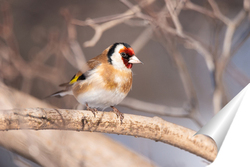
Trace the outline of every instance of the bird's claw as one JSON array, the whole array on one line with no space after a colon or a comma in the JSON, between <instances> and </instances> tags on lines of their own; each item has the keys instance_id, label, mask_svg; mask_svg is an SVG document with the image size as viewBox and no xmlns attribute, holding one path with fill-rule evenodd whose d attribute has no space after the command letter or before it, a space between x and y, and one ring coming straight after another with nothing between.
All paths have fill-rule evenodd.
<instances>
[{"instance_id":1,"label":"bird's claw","mask_svg":"<svg viewBox=\"0 0 250 167\"><path fill-rule=\"evenodd\" d=\"M86 104L87 110L92 112L95 118L96 116L96 115L98 112L96 108L93 108L89 107L87 103Z\"/></svg>"},{"instance_id":2,"label":"bird's claw","mask_svg":"<svg viewBox=\"0 0 250 167\"><path fill-rule=\"evenodd\" d=\"M117 116L118 119L120 116L121 125L124 118L124 114L122 113L116 108L112 106L110 107L114 110L113 111Z\"/></svg>"}]
</instances>

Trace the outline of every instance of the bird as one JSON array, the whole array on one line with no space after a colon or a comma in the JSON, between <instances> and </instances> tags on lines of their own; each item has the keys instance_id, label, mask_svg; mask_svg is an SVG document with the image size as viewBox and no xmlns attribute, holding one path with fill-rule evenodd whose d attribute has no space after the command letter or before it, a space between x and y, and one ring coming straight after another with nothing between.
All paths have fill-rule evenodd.
<instances>
[{"instance_id":1,"label":"bird","mask_svg":"<svg viewBox=\"0 0 250 167\"><path fill-rule=\"evenodd\" d=\"M89 60L87 63L89 69L87 71L83 72L80 71L75 74L69 82L59 85L60 87L64 87L64 89L54 93L48 97L62 97L68 95L73 95L80 104L86 105L87 110L91 111L96 117L97 109L98 108L103 110L111 106L113 112L117 115L117 119L120 117L121 124L124 117L123 113L121 112L114 106L119 104L128 94L132 87L132 68L133 64L138 64L142 63L135 55L134 51L129 44L121 42L117 42L107 48L99 55Z\"/></svg>"}]
</instances>

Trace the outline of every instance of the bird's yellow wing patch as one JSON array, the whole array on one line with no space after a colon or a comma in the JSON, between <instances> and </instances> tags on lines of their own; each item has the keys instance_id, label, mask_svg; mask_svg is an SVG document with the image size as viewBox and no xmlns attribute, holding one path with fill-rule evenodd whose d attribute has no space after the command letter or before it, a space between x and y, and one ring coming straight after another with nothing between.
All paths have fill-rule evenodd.
<instances>
[{"instance_id":1,"label":"bird's yellow wing patch","mask_svg":"<svg viewBox=\"0 0 250 167\"><path fill-rule=\"evenodd\" d=\"M80 72L78 72L78 73L74 75L72 79L70 80L69 85L71 85L78 81L79 80L84 80L85 78L84 74Z\"/></svg>"}]
</instances>

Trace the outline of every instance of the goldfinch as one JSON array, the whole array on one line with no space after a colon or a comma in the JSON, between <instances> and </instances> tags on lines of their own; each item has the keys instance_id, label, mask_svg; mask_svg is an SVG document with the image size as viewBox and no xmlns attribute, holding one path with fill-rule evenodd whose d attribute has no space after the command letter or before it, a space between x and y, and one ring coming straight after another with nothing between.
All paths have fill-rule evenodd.
<instances>
[{"instance_id":1,"label":"goldfinch","mask_svg":"<svg viewBox=\"0 0 250 167\"><path fill-rule=\"evenodd\" d=\"M132 69L133 64L138 63L142 63L135 55L134 51L131 46L125 43L115 43L106 49L98 56L89 60L87 63L89 69L86 73L79 72L73 76L70 82L59 85L60 86L65 87L65 89L57 92L50 96L61 97L67 95L73 95L79 103L87 106L87 110L93 111L94 116L97 111L96 107L104 110L106 107L111 107L118 117L120 117L121 123L124 117L122 113L116 108L114 106L118 104L126 97L132 86Z\"/></svg>"}]
</instances>

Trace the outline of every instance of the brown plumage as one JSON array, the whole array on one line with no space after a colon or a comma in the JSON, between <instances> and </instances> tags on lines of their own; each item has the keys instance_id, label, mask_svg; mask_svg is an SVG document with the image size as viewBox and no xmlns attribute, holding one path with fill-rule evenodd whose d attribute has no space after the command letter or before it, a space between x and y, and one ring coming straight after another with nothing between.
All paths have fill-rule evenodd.
<instances>
[{"instance_id":1,"label":"brown plumage","mask_svg":"<svg viewBox=\"0 0 250 167\"><path fill-rule=\"evenodd\" d=\"M139 59L134 55L134 51L128 44L124 43L115 43L106 49L98 56L89 60L87 63L89 70L83 73L79 72L72 78L70 82L59 85L65 87L65 90L56 93L51 96L57 96L72 95L81 103L86 105L88 109L95 113L97 109L90 109L93 108L105 108L111 106L114 112L119 116L122 121L123 115L113 106L119 104L126 96L130 90L132 86L132 73L131 68L134 63L141 63Z\"/></svg>"}]
</instances>

